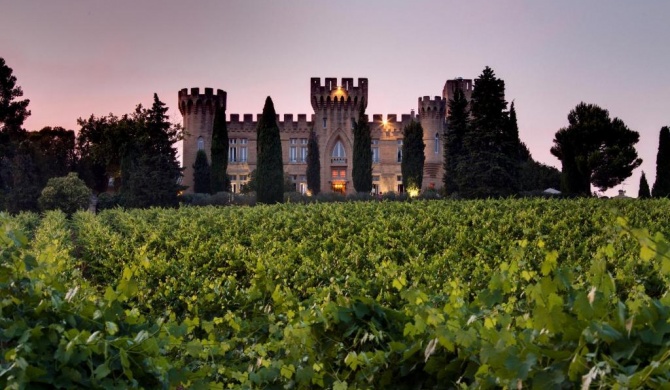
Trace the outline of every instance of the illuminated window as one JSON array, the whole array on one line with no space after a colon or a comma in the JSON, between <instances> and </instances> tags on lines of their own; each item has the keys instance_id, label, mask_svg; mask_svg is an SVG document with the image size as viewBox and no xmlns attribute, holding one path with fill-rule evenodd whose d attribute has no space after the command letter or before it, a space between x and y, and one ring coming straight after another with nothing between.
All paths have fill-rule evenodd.
<instances>
[{"instance_id":1,"label":"illuminated window","mask_svg":"<svg viewBox=\"0 0 670 390\"><path fill-rule=\"evenodd\" d=\"M204 150L204 138L201 136L200 136L197 141L197 150Z\"/></svg>"}]
</instances>

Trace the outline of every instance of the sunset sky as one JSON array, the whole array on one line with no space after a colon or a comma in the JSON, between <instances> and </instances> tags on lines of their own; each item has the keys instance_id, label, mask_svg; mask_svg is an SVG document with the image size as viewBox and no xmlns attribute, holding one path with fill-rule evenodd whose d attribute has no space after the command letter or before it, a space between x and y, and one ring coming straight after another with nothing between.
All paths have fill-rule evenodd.
<instances>
[{"instance_id":1,"label":"sunset sky","mask_svg":"<svg viewBox=\"0 0 670 390\"><path fill-rule=\"evenodd\" d=\"M370 80L368 114L402 114L416 108L418 96L439 96L446 80L454 77L476 78L488 64L506 84L506 98L516 104L521 139L528 145L535 159L560 168L560 162L549 153L555 131L567 124L566 114L581 101L598 104L641 134L638 152L645 162L624 185L628 195L636 196L640 172L642 168L653 185L659 129L670 122L670 0L549 1L347 0L332 1L310 0L123 1L79 0L66 1L0 0L0 55L13 70L33 113L24 126L33 131L49 125L77 130L77 117L129 113L138 102L149 106L154 92L169 106L173 121L182 121L176 106L178 89L194 87L222 88L228 92L228 113L260 113L266 95L272 95L278 114L312 114L309 98L309 77L366 77Z\"/></svg>"}]
</instances>

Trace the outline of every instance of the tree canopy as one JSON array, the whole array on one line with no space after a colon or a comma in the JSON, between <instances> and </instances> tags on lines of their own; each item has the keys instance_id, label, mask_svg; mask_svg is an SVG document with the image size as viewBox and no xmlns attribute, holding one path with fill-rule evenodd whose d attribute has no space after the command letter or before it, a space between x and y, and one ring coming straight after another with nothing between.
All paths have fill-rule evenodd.
<instances>
[{"instance_id":1,"label":"tree canopy","mask_svg":"<svg viewBox=\"0 0 670 390\"><path fill-rule=\"evenodd\" d=\"M89 206L91 191L79 177L73 171L65 176L51 178L41 192L38 202L41 210L45 211L58 209L69 215L79 210L84 210Z\"/></svg>"},{"instance_id":2,"label":"tree canopy","mask_svg":"<svg viewBox=\"0 0 670 390\"><path fill-rule=\"evenodd\" d=\"M588 104L581 102L568 115L569 126L561 129L555 134L554 145L550 152L562 162L562 186L565 193L573 195L591 196L591 183L602 191L619 184L631 175L634 169L640 165L642 161L638 156L634 146L639 140L639 134L629 129L622 120L618 118L610 119L609 112L593 104Z\"/></svg>"},{"instance_id":3,"label":"tree canopy","mask_svg":"<svg viewBox=\"0 0 670 390\"><path fill-rule=\"evenodd\" d=\"M27 108L29 103L29 99L17 100L23 96L23 92L20 86L15 85L17 80L13 74L13 70L6 63L4 59L0 57L0 134L11 138L20 133L26 132L22 127L25 120L31 114Z\"/></svg>"},{"instance_id":4,"label":"tree canopy","mask_svg":"<svg viewBox=\"0 0 670 390\"><path fill-rule=\"evenodd\" d=\"M464 157L464 151L463 139L469 128L469 121L468 102L462 90L463 89L457 88L452 99L448 101L449 113L447 119L447 123L444 144L444 176L443 180L445 193L451 195L458 193L458 189L459 175L458 167L459 163Z\"/></svg>"},{"instance_id":5,"label":"tree canopy","mask_svg":"<svg viewBox=\"0 0 670 390\"><path fill-rule=\"evenodd\" d=\"M257 126L257 158L256 181L257 201L260 203L273 204L282 202L284 189L283 184L284 177L282 155L282 150L278 124L276 121L276 114L272 99L269 95L266 99L261 118Z\"/></svg>"}]
</instances>

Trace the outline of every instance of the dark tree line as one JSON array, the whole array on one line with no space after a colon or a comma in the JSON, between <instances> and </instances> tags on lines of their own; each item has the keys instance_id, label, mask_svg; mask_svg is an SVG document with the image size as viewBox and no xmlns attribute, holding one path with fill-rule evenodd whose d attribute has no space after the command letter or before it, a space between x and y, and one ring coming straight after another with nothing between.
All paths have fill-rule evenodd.
<instances>
[{"instance_id":1,"label":"dark tree line","mask_svg":"<svg viewBox=\"0 0 670 390\"><path fill-rule=\"evenodd\" d=\"M559 175L557 170L534 161L525 144L520 140L514 103L510 105L508 112L505 97L505 88L503 80L497 78L491 68L486 67L478 78L470 101L467 100L462 90L457 89L449 103L449 112L444 140L444 190L447 195L469 198L503 197L525 192L543 190L550 187L558 187Z\"/></svg>"},{"instance_id":2,"label":"dark tree line","mask_svg":"<svg viewBox=\"0 0 670 390\"><path fill-rule=\"evenodd\" d=\"M48 127L36 132L28 132L22 127L25 120L30 114L27 100L18 100L23 94L5 60L0 57L0 207L11 212L39 210L37 200L50 178L65 177L71 172L76 172L88 187L99 193L107 191L109 178L114 179L114 188L118 193L117 202L127 207L176 206L179 187L177 180L181 174L174 143L182 138L181 128L170 123L166 113L168 109L155 93L152 107L146 110L139 104L133 113L118 117L113 115L77 120L81 130L75 138L75 131Z\"/></svg>"}]
</instances>

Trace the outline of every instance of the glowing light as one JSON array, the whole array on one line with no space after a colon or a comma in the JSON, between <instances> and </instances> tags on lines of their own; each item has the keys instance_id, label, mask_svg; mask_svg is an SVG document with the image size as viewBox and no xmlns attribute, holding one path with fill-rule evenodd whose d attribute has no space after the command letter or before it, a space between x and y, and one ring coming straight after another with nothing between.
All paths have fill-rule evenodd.
<instances>
[{"instance_id":1,"label":"glowing light","mask_svg":"<svg viewBox=\"0 0 670 390\"><path fill-rule=\"evenodd\" d=\"M419 189L417 188L409 188L407 189L408 195L412 198L417 197L419 194Z\"/></svg>"},{"instance_id":2,"label":"glowing light","mask_svg":"<svg viewBox=\"0 0 670 390\"><path fill-rule=\"evenodd\" d=\"M383 121L382 119L382 124L384 127L387 126L388 122L385 118Z\"/></svg>"}]
</instances>

